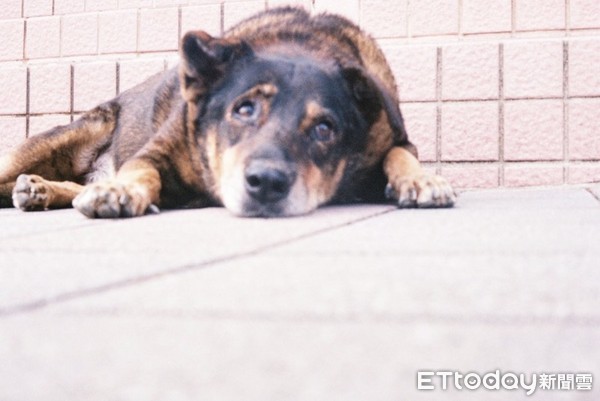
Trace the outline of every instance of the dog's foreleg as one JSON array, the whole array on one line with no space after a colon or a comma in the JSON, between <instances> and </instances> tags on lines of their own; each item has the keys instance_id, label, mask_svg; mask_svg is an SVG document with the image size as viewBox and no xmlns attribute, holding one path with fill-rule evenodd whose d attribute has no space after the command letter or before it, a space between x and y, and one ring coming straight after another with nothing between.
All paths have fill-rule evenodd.
<instances>
[{"instance_id":1,"label":"dog's foreleg","mask_svg":"<svg viewBox=\"0 0 600 401\"><path fill-rule=\"evenodd\" d=\"M17 179L13 187L12 196L13 205L18 208L24 211L32 211L54 209L71 207L72 200L83 190L83 186L75 183L66 181L62 182L52 181L48 181L37 175L28 175L22 174Z\"/></svg>"},{"instance_id":2,"label":"dog's foreleg","mask_svg":"<svg viewBox=\"0 0 600 401\"><path fill-rule=\"evenodd\" d=\"M452 188L449 184L443 177L432 174L426 173L415 156L403 147L396 146L389 151L384 161L384 170L388 180L385 196L396 201L399 207L450 207L454 205L456 196Z\"/></svg>"},{"instance_id":3,"label":"dog's foreleg","mask_svg":"<svg viewBox=\"0 0 600 401\"><path fill-rule=\"evenodd\" d=\"M109 144L115 127L119 106L112 101L99 106L83 115L82 117L68 125L56 127L28 139L10 153L0 157L0 207L8 207L14 205L23 210L43 210L53 208L69 207L72 200L83 188L75 182L84 183L86 174L90 173L97 155ZM28 178L16 179L26 173Z\"/></svg>"},{"instance_id":4,"label":"dog's foreleg","mask_svg":"<svg viewBox=\"0 0 600 401\"><path fill-rule=\"evenodd\" d=\"M115 179L100 182L88 185L73 201L73 206L88 218L105 218L134 217L144 215L154 205L158 204L160 200L161 181L159 172L149 160L139 158L135 158L126 162L119 171Z\"/></svg>"}]
</instances>

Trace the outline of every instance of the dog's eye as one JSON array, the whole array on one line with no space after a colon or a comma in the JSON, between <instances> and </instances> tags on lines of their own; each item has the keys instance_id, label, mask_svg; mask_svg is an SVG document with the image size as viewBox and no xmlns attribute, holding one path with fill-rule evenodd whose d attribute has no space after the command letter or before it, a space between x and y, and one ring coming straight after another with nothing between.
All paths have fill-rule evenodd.
<instances>
[{"instance_id":1,"label":"dog's eye","mask_svg":"<svg viewBox=\"0 0 600 401\"><path fill-rule=\"evenodd\" d=\"M249 120L254 118L258 115L259 105L251 100L244 100L235 107L233 111L235 116L243 120Z\"/></svg>"},{"instance_id":2,"label":"dog's eye","mask_svg":"<svg viewBox=\"0 0 600 401\"><path fill-rule=\"evenodd\" d=\"M335 135L335 131L334 126L331 122L327 121L322 121L314 126L311 131L311 138L316 141L325 142L331 141Z\"/></svg>"}]
</instances>

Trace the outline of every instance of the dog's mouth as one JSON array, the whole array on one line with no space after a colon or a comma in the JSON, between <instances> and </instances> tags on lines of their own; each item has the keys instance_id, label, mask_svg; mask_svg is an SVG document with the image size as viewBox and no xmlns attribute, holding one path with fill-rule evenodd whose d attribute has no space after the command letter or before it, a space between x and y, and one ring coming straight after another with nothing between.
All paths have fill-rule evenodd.
<instances>
[{"instance_id":1,"label":"dog's mouth","mask_svg":"<svg viewBox=\"0 0 600 401\"><path fill-rule=\"evenodd\" d=\"M241 213L236 213L241 217L257 217L262 218L289 217L294 215L286 213L285 203L281 204L262 204L255 202L250 201L244 204L242 208Z\"/></svg>"},{"instance_id":2,"label":"dog's mouth","mask_svg":"<svg viewBox=\"0 0 600 401\"><path fill-rule=\"evenodd\" d=\"M304 199L298 200L289 196L275 202L270 201L258 200L247 193L234 197L223 196L223 203L226 208L234 214L240 217L261 217L265 218L284 217L291 217L306 214L316 209L318 205L312 205Z\"/></svg>"},{"instance_id":3,"label":"dog's mouth","mask_svg":"<svg viewBox=\"0 0 600 401\"><path fill-rule=\"evenodd\" d=\"M305 214L310 212L318 207L318 202L309 192L301 177L296 173L296 165L260 159L249 162L245 168L238 170L233 174L221 178L221 199L225 207L234 214L243 217L287 217Z\"/></svg>"},{"instance_id":4,"label":"dog's mouth","mask_svg":"<svg viewBox=\"0 0 600 401\"><path fill-rule=\"evenodd\" d=\"M294 165L271 160L257 159L248 163L242 174L237 174L235 178L225 184L231 186L223 191L223 201L226 207L237 215L245 217L283 217L304 214L315 208L310 205L304 192L301 188Z\"/></svg>"},{"instance_id":5,"label":"dog's mouth","mask_svg":"<svg viewBox=\"0 0 600 401\"><path fill-rule=\"evenodd\" d=\"M227 148L214 163L217 174L213 194L233 214L242 217L286 217L304 215L331 201L334 197L345 170L346 162L343 160L331 165L319 165L301 156L293 157L287 149L278 146L266 145L247 153L239 144L236 148Z\"/></svg>"}]
</instances>

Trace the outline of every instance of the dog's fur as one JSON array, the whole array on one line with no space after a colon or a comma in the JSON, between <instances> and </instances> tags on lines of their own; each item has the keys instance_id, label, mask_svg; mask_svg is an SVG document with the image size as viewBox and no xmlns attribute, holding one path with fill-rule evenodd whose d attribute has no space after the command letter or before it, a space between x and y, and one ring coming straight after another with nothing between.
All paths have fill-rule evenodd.
<instances>
[{"instance_id":1,"label":"dog's fur","mask_svg":"<svg viewBox=\"0 0 600 401\"><path fill-rule=\"evenodd\" d=\"M157 75L92 110L69 125L55 128L27 140L17 149L0 160L0 203L26 210L41 210L74 206L87 217L126 217L143 215L155 205L165 208L222 205L240 216L286 216L307 213L323 204L335 202L382 201L387 196L403 207L445 207L454 204L454 193L443 178L422 172L415 147L409 142L401 117L394 78L381 50L369 36L343 17L327 14L312 16L300 8L280 8L264 12L242 22L217 39L201 31L187 33L181 42L179 67Z\"/></svg>"}]
</instances>

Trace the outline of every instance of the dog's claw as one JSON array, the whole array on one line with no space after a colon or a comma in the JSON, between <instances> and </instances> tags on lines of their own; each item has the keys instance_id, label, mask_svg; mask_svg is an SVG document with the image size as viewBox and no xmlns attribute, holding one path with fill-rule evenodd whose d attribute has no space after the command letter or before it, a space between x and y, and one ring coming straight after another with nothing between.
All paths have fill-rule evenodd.
<instances>
[{"instance_id":1,"label":"dog's claw","mask_svg":"<svg viewBox=\"0 0 600 401\"><path fill-rule=\"evenodd\" d=\"M73 206L88 218L107 218L134 217L144 215L146 210L150 208L150 202L144 191L132 186L127 186L116 183L105 182L94 184L89 186L73 200Z\"/></svg>"},{"instance_id":2,"label":"dog's claw","mask_svg":"<svg viewBox=\"0 0 600 401\"><path fill-rule=\"evenodd\" d=\"M159 214L160 212L160 210L158 206L154 204L151 204L146 211L147 214Z\"/></svg>"},{"instance_id":3,"label":"dog's claw","mask_svg":"<svg viewBox=\"0 0 600 401\"><path fill-rule=\"evenodd\" d=\"M456 194L448 182L442 177L436 175L425 174L415 177L404 177L397 180L393 183L388 183L385 190L385 195L388 199L395 200L400 208L408 208L412 207L425 208L430 208L451 207L455 204L456 198Z\"/></svg>"}]
</instances>

